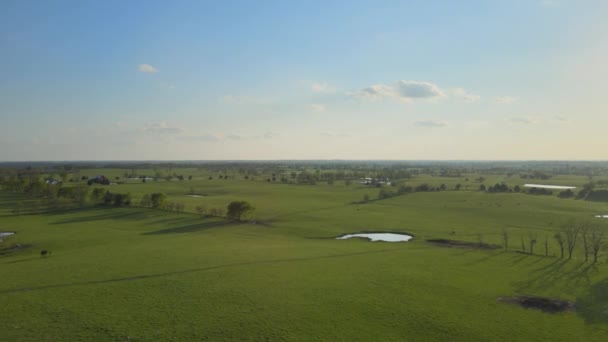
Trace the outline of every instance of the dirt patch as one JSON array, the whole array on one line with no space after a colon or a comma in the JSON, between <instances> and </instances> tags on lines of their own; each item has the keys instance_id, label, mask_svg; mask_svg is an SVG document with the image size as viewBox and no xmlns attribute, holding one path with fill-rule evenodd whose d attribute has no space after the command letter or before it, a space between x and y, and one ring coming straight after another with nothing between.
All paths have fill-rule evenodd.
<instances>
[{"instance_id":1,"label":"dirt patch","mask_svg":"<svg viewBox=\"0 0 608 342\"><path fill-rule=\"evenodd\" d=\"M456 240L444 239L429 239L426 241L436 246L442 247L457 248L467 248L478 249L491 250L501 248L501 246L491 244L475 242L460 241Z\"/></svg>"},{"instance_id":2,"label":"dirt patch","mask_svg":"<svg viewBox=\"0 0 608 342\"><path fill-rule=\"evenodd\" d=\"M498 297L498 302L518 305L525 308L530 309L535 309L540 310L544 312L551 313L555 313L567 311L575 309L575 303L568 301L556 299L542 297L528 296L518 296L514 297Z\"/></svg>"}]
</instances>

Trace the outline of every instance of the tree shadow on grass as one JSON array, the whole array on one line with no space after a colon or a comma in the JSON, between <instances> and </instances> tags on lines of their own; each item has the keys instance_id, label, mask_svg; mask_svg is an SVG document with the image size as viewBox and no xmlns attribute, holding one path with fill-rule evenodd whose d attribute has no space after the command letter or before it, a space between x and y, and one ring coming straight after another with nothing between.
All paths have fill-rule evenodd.
<instances>
[{"instance_id":1,"label":"tree shadow on grass","mask_svg":"<svg viewBox=\"0 0 608 342\"><path fill-rule=\"evenodd\" d=\"M316 260L340 258L356 256L400 251L401 249L397 248L372 251L368 251L339 254L305 257L298 257L255 261L241 262L182 270L162 273L137 275L124 277L99 280L95 280L67 283L46 285L22 288L17 288L0 290L0 294L5 294L23 292L46 290L58 288L63 288L75 286L95 285L120 282L159 278L177 275L216 270L226 268L252 266L256 265L301 262Z\"/></svg>"},{"instance_id":2,"label":"tree shadow on grass","mask_svg":"<svg viewBox=\"0 0 608 342\"><path fill-rule=\"evenodd\" d=\"M597 323L608 324L608 278L592 285L587 293L577 298L576 305L578 314L589 324L595 324Z\"/></svg>"},{"instance_id":3,"label":"tree shadow on grass","mask_svg":"<svg viewBox=\"0 0 608 342\"><path fill-rule=\"evenodd\" d=\"M155 231L143 233L142 235L158 235L162 234L185 233L191 233L205 230L209 229L222 227L232 225L238 225L243 223L231 221L209 221L191 224L170 228L163 229Z\"/></svg>"},{"instance_id":4,"label":"tree shadow on grass","mask_svg":"<svg viewBox=\"0 0 608 342\"><path fill-rule=\"evenodd\" d=\"M485 253L487 254L483 257L479 259L474 260L464 265L468 266L472 266L483 262L488 261L494 258L505 254L502 252L490 251Z\"/></svg>"},{"instance_id":5,"label":"tree shadow on grass","mask_svg":"<svg viewBox=\"0 0 608 342\"><path fill-rule=\"evenodd\" d=\"M143 211L138 211L122 210L114 208L107 208L109 209L104 209L101 214L97 209L94 214L90 215L86 215L66 218L62 220L51 222L48 224L55 225L68 224L90 222L104 220L139 220L148 219L152 217L149 212Z\"/></svg>"},{"instance_id":6,"label":"tree shadow on grass","mask_svg":"<svg viewBox=\"0 0 608 342\"><path fill-rule=\"evenodd\" d=\"M566 291L574 291L582 286L590 286L590 275L598 272L596 265L582 262L576 267L572 267L564 268L570 263L574 263L575 261L564 259L557 259L549 264L535 269L529 272L532 276L525 280L516 283L516 291L520 293L534 291L542 291L550 288L557 284Z\"/></svg>"},{"instance_id":7,"label":"tree shadow on grass","mask_svg":"<svg viewBox=\"0 0 608 342\"><path fill-rule=\"evenodd\" d=\"M82 215L74 217L70 217L48 223L51 225L56 225L80 223L108 220L122 220L141 221L146 220L146 224L157 224L168 225L182 223L198 219L198 217L188 213L167 213L160 211L156 211L152 209L143 209L139 210L132 208L121 208L107 207L100 209L92 210L88 213L84 209ZM52 216L56 214L46 214L44 215Z\"/></svg>"}]
</instances>

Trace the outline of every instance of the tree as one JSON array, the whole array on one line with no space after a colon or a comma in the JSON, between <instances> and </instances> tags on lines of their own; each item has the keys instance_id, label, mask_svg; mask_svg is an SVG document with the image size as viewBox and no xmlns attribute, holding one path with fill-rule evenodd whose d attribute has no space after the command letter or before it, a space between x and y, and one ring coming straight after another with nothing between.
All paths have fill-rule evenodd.
<instances>
[{"instance_id":1,"label":"tree","mask_svg":"<svg viewBox=\"0 0 608 342\"><path fill-rule=\"evenodd\" d=\"M245 201L232 201L227 207L227 218L232 220L241 221L245 217L253 213L255 209L251 204Z\"/></svg>"},{"instance_id":2,"label":"tree","mask_svg":"<svg viewBox=\"0 0 608 342\"><path fill-rule=\"evenodd\" d=\"M207 213L207 209L206 206L202 205L197 205L195 209L198 214L202 217Z\"/></svg>"},{"instance_id":3,"label":"tree","mask_svg":"<svg viewBox=\"0 0 608 342\"><path fill-rule=\"evenodd\" d=\"M131 204L131 194L129 193L124 194L118 193L117 194L113 194L113 205L119 207L127 205L127 206Z\"/></svg>"},{"instance_id":4,"label":"tree","mask_svg":"<svg viewBox=\"0 0 608 342\"><path fill-rule=\"evenodd\" d=\"M163 193L152 193L150 197L151 204L152 208L158 209L164 207L166 202L167 196Z\"/></svg>"},{"instance_id":5,"label":"tree","mask_svg":"<svg viewBox=\"0 0 608 342\"><path fill-rule=\"evenodd\" d=\"M526 253L526 249L524 237L522 234L520 237L521 242L521 246L522 252Z\"/></svg>"},{"instance_id":6,"label":"tree","mask_svg":"<svg viewBox=\"0 0 608 342\"><path fill-rule=\"evenodd\" d=\"M505 252L508 252L508 245L509 237L509 233L507 228L503 228L502 232L503 242L505 250Z\"/></svg>"},{"instance_id":7,"label":"tree","mask_svg":"<svg viewBox=\"0 0 608 342\"><path fill-rule=\"evenodd\" d=\"M486 190L486 186L483 184L482 183L479 187L479 191L484 191Z\"/></svg>"},{"instance_id":8,"label":"tree","mask_svg":"<svg viewBox=\"0 0 608 342\"><path fill-rule=\"evenodd\" d=\"M149 194L146 194L141 198L140 202L140 206L145 207L150 207L151 205L151 198Z\"/></svg>"},{"instance_id":9,"label":"tree","mask_svg":"<svg viewBox=\"0 0 608 342\"><path fill-rule=\"evenodd\" d=\"M368 194L364 194L363 198L363 202L366 203L370 201L370 196Z\"/></svg>"},{"instance_id":10,"label":"tree","mask_svg":"<svg viewBox=\"0 0 608 342\"><path fill-rule=\"evenodd\" d=\"M548 256L548 249L549 251L548 244L548 238L546 235L545 237L544 245L545 249L545 256Z\"/></svg>"},{"instance_id":11,"label":"tree","mask_svg":"<svg viewBox=\"0 0 608 342\"><path fill-rule=\"evenodd\" d=\"M564 246L565 242L564 237L561 232L557 232L554 236L555 239L559 245L561 254L560 253L560 258L563 258L564 256Z\"/></svg>"},{"instance_id":12,"label":"tree","mask_svg":"<svg viewBox=\"0 0 608 342\"><path fill-rule=\"evenodd\" d=\"M566 238L566 242L568 253L568 259L570 260L572 257L580 231L580 227L582 227L578 224L571 224L573 223L566 225L564 228L564 233Z\"/></svg>"},{"instance_id":13,"label":"tree","mask_svg":"<svg viewBox=\"0 0 608 342\"><path fill-rule=\"evenodd\" d=\"M461 189L461 185L459 182L457 185L456 183L455 190L457 191Z\"/></svg>"},{"instance_id":14,"label":"tree","mask_svg":"<svg viewBox=\"0 0 608 342\"><path fill-rule=\"evenodd\" d=\"M590 244L590 225L586 222L582 222L578 224L580 228L580 233L582 238L584 255L585 258L585 262L587 262L591 247Z\"/></svg>"},{"instance_id":15,"label":"tree","mask_svg":"<svg viewBox=\"0 0 608 342\"><path fill-rule=\"evenodd\" d=\"M528 233L530 248L530 254L534 254L534 252L533 250L536 243L537 243L536 234L531 231Z\"/></svg>"},{"instance_id":16,"label":"tree","mask_svg":"<svg viewBox=\"0 0 608 342\"><path fill-rule=\"evenodd\" d=\"M590 230L590 240L594 258L593 262L596 263L598 259L598 255L600 251L604 245L604 229L598 225L593 225Z\"/></svg>"},{"instance_id":17,"label":"tree","mask_svg":"<svg viewBox=\"0 0 608 342\"><path fill-rule=\"evenodd\" d=\"M79 206L83 206L86 204L89 188L83 185L78 185L73 188L72 195L72 197Z\"/></svg>"},{"instance_id":18,"label":"tree","mask_svg":"<svg viewBox=\"0 0 608 342\"><path fill-rule=\"evenodd\" d=\"M94 203L98 203L102 202L105 194L105 190L101 188L94 188L91 194L91 199Z\"/></svg>"}]
</instances>

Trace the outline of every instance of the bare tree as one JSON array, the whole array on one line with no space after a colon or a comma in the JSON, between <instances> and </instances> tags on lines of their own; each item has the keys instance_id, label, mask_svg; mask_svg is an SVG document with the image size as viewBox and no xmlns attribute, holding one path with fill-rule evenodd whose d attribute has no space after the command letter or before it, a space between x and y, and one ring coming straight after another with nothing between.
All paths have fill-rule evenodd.
<instances>
[{"instance_id":1,"label":"bare tree","mask_svg":"<svg viewBox=\"0 0 608 342\"><path fill-rule=\"evenodd\" d=\"M593 261L595 264L597 261L599 252L604 246L604 231L603 227L602 227L598 225L593 225L590 230L590 237L591 247L593 251L594 260Z\"/></svg>"},{"instance_id":2,"label":"bare tree","mask_svg":"<svg viewBox=\"0 0 608 342\"><path fill-rule=\"evenodd\" d=\"M573 252L575 248L579 233L580 233L580 228L581 228L580 224L574 223L575 224L570 223L564 227L564 234L565 234L568 253L568 259L570 260L572 257Z\"/></svg>"},{"instance_id":3,"label":"bare tree","mask_svg":"<svg viewBox=\"0 0 608 342\"><path fill-rule=\"evenodd\" d=\"M577 224L579 228L582 239L584 251L585 261L586 262L588 261L588 257L590 252L590 240L589 242L590 236L589 237L590 231L590 224L587 222L581 222Z\"/></svg>"},{"instance_id":4,"label":"bare tree","mask_svg":"<svg viewBox=\"0 0 608 342\"><path fill-rule=\"evenodd\" d=\"M537 234L531 231L528 232L528 233L530 249L530 254L534 254L534 247L537 242L537 237L536 239Z\"/></svg>"},{"instance_id":5,"label":"bare tree","mask_svg":"<svg viewBox=\"0 0 608 342\"><path fill-rule=\"evenodd\" d=\"M559 245L561 254L560 253L560 258L563 258L564 256L564 247L565 241L563 236L561 232L557 232L554 236L554 237Z\"/></svg>"},{"instance_id":6,"label":"bare tree","mask_svg":"<svg viewBox=\"0 0 608 342\"><path fill-rule=\"evenodd\" d=\"M202 205L197 205L195 209L198 214L202 217L207 213L207 209L206 206Z\"/></svg>"},{"instance_id":7,"label":"bare tree","mask_svg":"<svg viewBox=\"0 0 608 342\"><path fill-rule=\"evenodd\" d=\"M502 233L504 248L505 248L505 252L508 252L508 247L509 233L507 228L503 228Z\"/></svg>"}]
</instances>

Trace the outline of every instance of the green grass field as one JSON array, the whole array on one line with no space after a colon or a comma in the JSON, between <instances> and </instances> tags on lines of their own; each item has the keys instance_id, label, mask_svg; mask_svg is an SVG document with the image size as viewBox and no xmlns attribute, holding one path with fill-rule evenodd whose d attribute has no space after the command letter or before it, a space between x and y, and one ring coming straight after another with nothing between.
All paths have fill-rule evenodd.
<instances>
[{"instance_id":1,"label":"green grass field","mask_svg":"<svg viewBox=\"0 0 608 342\"><path fill-rule=\"evenodd\" d=\"M129 182L108 187L113 191L132 193L135 199L158 190L167 193L169 200L185 202L187 212L200 204L225 207L231 200L247 200L256 207L256 224L231 222L218 218L203 218L191 213L177 213L141 208L116 208L100 206L31 215L15 215L10 212L16 202L30 200L22 195L0 191L0 231L16 231L4 244L4 254L0 255L0 339L8 341L141 340L145 341L190 340L402 341L406 340L475 341L605 341L608 337L608 285L607 250L602 253L598 264L584 263L580 246L571 261L553 256L559 252L552 236L569 219L593 219L593 215L608 214L608 205L595 202L511 193L493 194L474 191L451 191L410 194L356 205L367 192L374 199L378 190L355 184L305 186L267 183L261 176L254 180L233 179L208 181L206 174L193 169L182 173L195 175L192 181ZM577 301L577 310L554 314L498 302L498 296L531 295ZM510 251L438 247L425 241L432 237L502 245L502 228L510 229ZM369 242L361 239L335 240L336 235L364 231L388 231L412 233L414 240L404 243ZM533 255L519 253L520 237L534 232L540 240ZM453 185L463 180L425 176L407 181L412 184L425 183ZM552 180L551 184L580 185L586 182L585 177L570 176ZM92 170L110 176L120 176L120 171ZM16 252L6 248L15 244L30 246ZM544 238L549 238L549 256L544 256ZM487 176L488 185L505 179ZM53 251L50 257L39 256L42 249ZM192 188L203 197L187 197ZM480 186L471 180L471 190ZM509 184L527 183L519 179Z\"/></svg>"}]
</instances>

